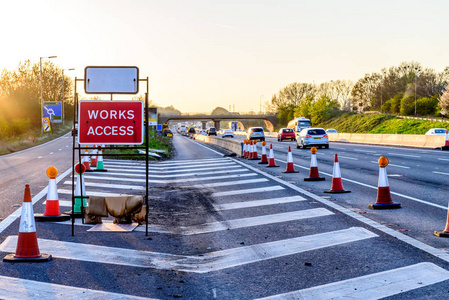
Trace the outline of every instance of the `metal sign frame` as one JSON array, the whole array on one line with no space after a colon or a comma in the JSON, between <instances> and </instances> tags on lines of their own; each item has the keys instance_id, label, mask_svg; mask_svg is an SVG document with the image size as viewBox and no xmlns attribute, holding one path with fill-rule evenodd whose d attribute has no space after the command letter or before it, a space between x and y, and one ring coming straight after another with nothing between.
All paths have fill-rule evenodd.
<instances>
[{"instance_id":1,"label":"metal sign frame","mask_svg":"<svg viewBox=\"0 0 449 300\"><path fill-rule=\"evenodd\" d=\"M146 173L146 187L145 198L146 212L145 216L146 226L145 235L148 236L148 227L149 203L148 205L149 197L149 129L148 122L145 122L147 116L149 100L148 98L149 90L149 79L147 76L146 79L138 79L138 85L142 82L146 83L144 119L144 129L145 139L143 146L121 147L116 146L113 149L145 149L145 154L121 154L103 153L103 157L112 156L145 156ZM72 212L74 212L75 198L75 164L76 166L75 159L77 158L79 163L81 163L84 156L90 156L90 154L85 154L85 149L91 150L97 148L91 147L82 147L78 144L76 135L73 135L72 160ZM78 123L78 101L77 82L85 82L85 79L79 79L75 77L74 109L73 116L73 129ZM83 185L80 185L81 189L80 191L81 197L81 208L82 222L84 225L84 211L83 200L88 198L87 196L83 196ZM75 215L72 213L72 237L74 235ZM113 104L112 97L113 93L105 93L107 94L111 94L111 104ZM102 149L112 149L112 147L102 147ZM85 179L81 174L81 180Z\"/></svg>"}]
</instances>

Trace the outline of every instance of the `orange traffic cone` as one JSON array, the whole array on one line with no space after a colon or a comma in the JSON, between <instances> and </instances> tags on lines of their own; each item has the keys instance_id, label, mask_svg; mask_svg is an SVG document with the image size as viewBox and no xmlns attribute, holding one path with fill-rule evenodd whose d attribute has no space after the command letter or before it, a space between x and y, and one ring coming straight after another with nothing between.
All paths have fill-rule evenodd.
<instances>
[{"instance_id":1,"label":"orange traffic cone","mask_svg":"<svg viewBox=\"0 0 449 300\"><path fill-rule=\"evenodd\" d=\"M250 160L257 160L259 159L257 149L257 145L256 147L257 141L253 141L252 150L252 154L250 158Z\"/></svg>"},{"instance_id":2,"label":"orange traffic cone","mask_svg":"<svg viewBox=\"0 0 449 300\"><path fill-rule=\"evenodd\" d=\"M445 140L445 144L446 145L442 146L441 150L449 150L449 134L447 129L446 131Z\"/></svg>"},{"instance_id":3,"label":"orange traffic cone","mask_svg":"<svg viewBox=\"0 0 449 300\"><path fill-rule=\"evenodd\" d=\"M333 175L331 188L330 190L326 190L323 192L328 193L348 193L351 191L344 190L342 183L340 168L337 154L335 154L335 157L333 171Z\"/></svg>"},{"instance_id":4,"label":"orange traffic cone","mask_svg":"<svg viewBox=\"0 0 449 300\"><path fill-rule=\"evenodd\" d=\"M42 253L40 253L38 245L35 222L33 215L33 209L29 184L25 184L24 198L22 208L17 245L15 254L6 255L3 260L5 262L43 262L51 260L51 255Z\"/></svg>"},{"instance_id":5,"label":"orange traffic cone","mask_svg":"<svg viewBox=\"0 0 449 300\"><path fill-rule=\"evenodd\" d=\"M294 168L293 160L291 151L291 147L289 145L287 160L286 170L282 172L285 173L298 173L298 171L295 171Z\"/></svg>"},{"instance_id":6,"label":"orange traffic cone","mask_svg":"<svg viewBox=\"0 0 449 300\"><path fill-rule=\"evenodd\" d=\"M262 143L261 162L260 160L259 164L268 164L268 161L266 151L266 143L264 140Z\"/></svg>"},{"instance_id":7,"label":"orange traffic cone","mask_svg":"<svg viewBox=\"0 0 449 300\"><path fill-rule=\"evenodd\" d=\"M390 209L401 208L400 203L396 203L392 202L387 175L386 168L389 162L386 157L381 156L378 162L380 167L379 171L378 188L376 203L369 204L369 208L374 209Z\"/></svg>"},{"instance_id":8,"label":"orange traffic cone","mask_svg":"<svg viewBox=\"0 0 449 300\"><path fill-rule=\"evenodd\" d=\"M247 151L248 149L247 144L247 140L245 139L243 143L243 158L247 158Z\"/></svg>"},{"instance_id":9,"label":"orange traffic cone","mask_svg":"<svg viewBox=\"0 0 449 300\"><path fill-rule=\"evenodd\" d=\"M49 178L49 183L48 187L46 205L44 214L35 214L34 216L36 221L65 221L70 219L70 216L65 214L61 214L60 210L59 201L56 182L57 170L56 168L52 166L47 169L46 173Z\"/></svg>"},{"instance_id":10,"label":"orange traffic cone","mask_svg":"<svg viewBox=\"0 0 449 300\"><path fill-rule=\"evenodd\" d=\"M97 148L95 144L94 147L93 151L92 149L91 161L91 165L92 167L96 167L97 165Z\"/></svg>"},{"instance_id":11,"label":"orange traffic cone","mask_svg":"<svg viewBox=\"0 0 449 300\"><path fill-rule=\"evenodd\" d=\"M273 149L272 148L272 144L270 144L269 159L268 166L266 167L278 167L280 166L276 165L274 157Z\"/></svg>"},{"instance_id":12,"label":"orange traffic cone","mask_svg":"<svg viewBox=\"0 0 449 300\"><path fill-rule=\"evenodd\" d=\"M84 156L82 159L82 161L86 169L86 172L93 172L93 171L90 167L90 163L89 158L88 156ZM85 146L85 150L84 150L86 153L87 154L89 150L88 149L87 150L88 146Z\"/></svg>"},{"instance_id":13,"label":"orange traffic cone","mask_svg":"<svg viewBox=\"0 0 449 300\"><path fill-rule=\"evenodd\" d=\"M253 150L253 141L249 140L248 142L248 146L247 157L245 158L250 159L252 157L253 153L252 154Z\"/></svg>"},{"instance_id":14,"label":"orange traffic cone","mask_svg":"<svg viewBox=\"0 0 449 300\"><path fill-rule=\"evenodd\" d=\"M308 178L304 178L304 181L324 181L325 179L324 177L320 177L319 174L316 157L317 149L316 147L312 147L311 150L311 159L309 176Z\"/></svg>"}]
</instances>

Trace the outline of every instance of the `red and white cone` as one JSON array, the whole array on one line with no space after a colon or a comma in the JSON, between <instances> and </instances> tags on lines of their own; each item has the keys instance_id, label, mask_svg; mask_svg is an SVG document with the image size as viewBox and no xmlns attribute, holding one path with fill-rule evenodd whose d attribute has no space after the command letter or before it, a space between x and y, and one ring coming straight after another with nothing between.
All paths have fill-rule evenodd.
<instances>
[{"instance_id":1,"label":"red and white cone","mask_svg":"<svg viewBox=\"0 0 449 300\"><path fill-rule=\"evenodd\" d=\"M287 161L286 170L282 172L285 173L298 173L298 171L295 171L294 168L293 160L291 151L291 147L289 146L287 158Z\"/></svg>"},{"instance_id":2,"label":"red and white cone","mask_svg":"<svg viewBox=\"0 0 449 300\"><path fill-rule=\"evenodd\" d=\"M44 214L35 214L34 216L36 221L65 221L70 219L70 216L65 214L61 214L60 210L58 193L57 190L56 178L57 174L57 169L52 166L47 169L46 173L49 178L49 183L48 187L46 203L45 210Z\"/></svg>"},{"instance_id":3,"label":"red and white cone","mask_svg":"<svg viewBox=\"0 0 449 300\"><path fill-rule=\"evenodd\" d=\"M380 167L379 171L378 188L376 203L369 204L369 208L374 209L392 209L401 208L400 203L394 203L391 198L388 179L386 169L386 165L387 167L389 160L385 157L381 156L378 162Z\"/></svg>"},{"instance_id":4,"label":"red and white cone","mask_svg":"<svg viewBox=\"0 0 449 300\"><path fill-rule=\"evenodd\" d=\"M268 160L266 150L266 143L264 140L262 143L261 158L261 162L260 160L259 164L268 164Z\"/></svg>"},{"instance_id":5,"label":"red and white cone","mask_svg":"<svg viewBox=\"0 0 449 300\"><path fill-rule=\"evenodd\" d=\"M247 158L247 140L245 139L243 143L243 156L241 157L246 158Z\"/></svg>"},{"instance_id":6,"label":"red and white cone","mask_svg":"<svg viewBox=\"0 0 449 300\"><path fill-rule=\"evenodd\" d=\"M320 177L319 174L316 157L317 149L316 147L312 147L311 150L311 159L309 176L308 178L304 178L304 181L324 181L325 179L324 177Z\"/></svg>"},{"instance_id":7,"label":"red and white cone","mask_svg":"<svg viewBox=\"0 0 449 300\"><path fill-rule=\"evenodd\" d=\"M442 146L441 150L449 150L449 133L447 129L446 131L445 140L445 144L446 145Z\"/></svg>"},{"instance_id":8,"label":"red and white cone","mask_svg":"<svg viewBox=\"0 0 449 300\"><path fill-rule=\"evenodd\" d=\"M96 167L97 165L97 149L96 145L93 145L94 149L92 151L91 161L91 165L92 167Z\"/></svg>"},{"instance_id":9,"label":"red and white cone","mask_svg":"<svg viewBox=\"0 0 449 300\"><path fill-rule=\"evenodd\" d=\"M253 141L250 140L248 143L248 146L247 159L251 159L251 158L253 154Z\"/></svg>"},{"instance_id":10,"label":"red and white cone","mask_svg":"<svg viewBox=\"0 0 449 300\"><path fill-rule=\"evenodd\" d=\"M270 144L270 148L269 155L268 163L267 167L278 167L280 166L276 165L274 157L274 153L272 148L272 144Z\"/></svg>"},{"instance_id":11,"label":"red and white cone","mask_svg":"<svg viewBox=\"0 0 449 300\"><path fill-rule=\"evenodd\" d=\"M344 190L343 186L342 181L339 163L337 154L335 154L332 183L331 188L330 190L326 190L323 192L328 193L348 193L351 191L345 190Z\"/></svg>"},{"instance_id":12,"label":"red and white cone","mask_svg":"<svg viewBox=\"0 0 449 300\"><path fill-rule=\"evenodd\" d=\"M256 143L257 145L257 141L254 141L253 143L252 150L252 154L250 158L250 160L259 160L257 149Z\"/></svg>"},{"instance_id":13,"label":"red and white cone","mask_svg":"<svg viewBox=\"0 0 449 300\"><path fill-rule=\"evenodd\" d=\"M17 245L15 254L6 255L3 260L5 262L43 262L51 260L52 256L48 254L40 253L38 245L35 222L34 217L29 184L26 184L25 187L23 203L21 210L21 217Z\"/></svg>"},{"instance_id":14,"label":"red and white cone","mask_svg":"<svg viewBox=\"0 0 449 300\"><path fill-rule=\"evenodd\" d=\"M94 170L91 170L90 165L90 161L89 156L84 156L82 159L82 161L86 169L86 172L91 172ZM85 150L85 154L87 154L89 150L88 149L87 150L88 146L86 146L84 152Z\"/></svg>"}]
</instances>

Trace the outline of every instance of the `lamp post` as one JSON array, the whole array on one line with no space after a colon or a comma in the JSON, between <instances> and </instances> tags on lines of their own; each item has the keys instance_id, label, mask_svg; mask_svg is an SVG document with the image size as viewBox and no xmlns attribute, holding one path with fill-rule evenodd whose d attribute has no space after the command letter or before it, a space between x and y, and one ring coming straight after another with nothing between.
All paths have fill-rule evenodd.
<instances>
[{"instance_id":1,"label":"lamp post","mask_svg":"<svg viewBox=\"0 0 449 300\"><path fill-rule=\"evenodd\" d=\"M42 124L43 118L43 97L42 80L42 60L43 58L47 58L52 59L50 58L55 58L58 56L50 56L46 57L40 57L40 102L41 120L41 137L43 134L43 128Z\"/></svg>"},{"instance_id":2,"label":"lamp post","mask_svg":"<svg viewBox=\"0 0 449 300\"><path fill-rule=\"evenodd\" d=\"M68 69L62 69L62 102L62 121L64 126L65 124L65 114L64 107L65 99L64 95L65 89L65 85L64 70L66 70L71 71L76 69L74 68L70 68Z\"/></svg>"}]
</instances>

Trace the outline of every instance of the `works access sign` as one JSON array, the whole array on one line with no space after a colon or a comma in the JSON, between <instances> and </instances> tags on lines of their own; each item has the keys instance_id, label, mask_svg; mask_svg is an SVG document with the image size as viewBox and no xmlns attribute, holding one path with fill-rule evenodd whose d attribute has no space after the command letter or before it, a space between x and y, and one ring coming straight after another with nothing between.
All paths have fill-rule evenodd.
<instances>
[{"instance_id":1,"label":"works access sign","mask_svg":"<svg viewBox=\"0 0 449 300\"><path fill-rule=\"evenodd\" d=\"M144 104L140 101L80 101L78 113L78 132L80 144L111 144L134 145L143 144L143 128Z\"/></svg>"}]
</instances>

